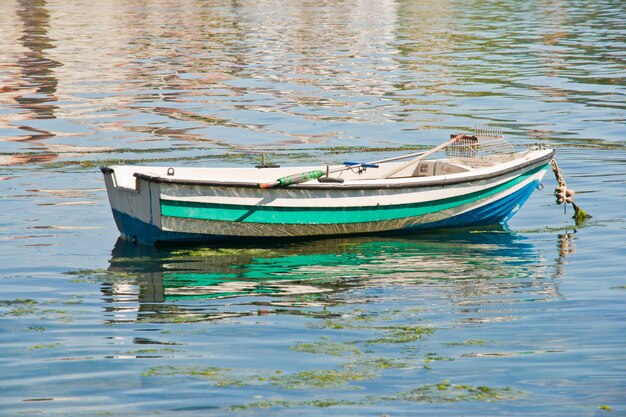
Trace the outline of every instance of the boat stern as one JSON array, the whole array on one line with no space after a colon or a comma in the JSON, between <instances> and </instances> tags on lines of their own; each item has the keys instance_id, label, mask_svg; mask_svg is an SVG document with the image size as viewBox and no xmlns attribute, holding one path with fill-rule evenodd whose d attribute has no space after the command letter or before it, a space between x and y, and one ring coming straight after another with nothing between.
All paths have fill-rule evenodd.
<instances>
[{"instance_id":1,"label":"boat stern","mask_svg":"<svg viewBox=\"0 0 626 417\"><path fill-rule=\"evenodd\" d=\"M104 176L107 193L114 219L122 237L127 240L146 244L153 244L158 240L160 233L161 220L159 200L160 185L136 178L132 167L120 166L105 166L100 168Z\"/></svg>"}]
</instances>

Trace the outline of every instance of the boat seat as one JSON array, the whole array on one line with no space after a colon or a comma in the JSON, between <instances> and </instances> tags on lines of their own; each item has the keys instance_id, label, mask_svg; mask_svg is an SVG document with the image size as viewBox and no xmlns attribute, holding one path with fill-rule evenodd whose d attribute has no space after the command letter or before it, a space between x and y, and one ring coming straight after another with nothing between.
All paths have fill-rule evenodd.
<instances>
[{"instance_id":1,"label":"boat seat","mask_svg":"<svg viewBox=\"0 0 626 417\"><path fill-rule=\"evenodd\" d=\"M416 167L416 168L412 175L414 177L421 177L432 176L434 175L435 161L420 161Z\"/></svg>"},{"instance_id":2,"label":"boat seat","mask_svg":"<svg viewBox=\"0 0 626 417\"><path fill-rule=\"evenodd\" d=\"M451 174L469 171L471 168L459 163L452 163L445 161L420 161L417 166L412 175L414 177L422 177Z\"/></svg>"}]
</instances>

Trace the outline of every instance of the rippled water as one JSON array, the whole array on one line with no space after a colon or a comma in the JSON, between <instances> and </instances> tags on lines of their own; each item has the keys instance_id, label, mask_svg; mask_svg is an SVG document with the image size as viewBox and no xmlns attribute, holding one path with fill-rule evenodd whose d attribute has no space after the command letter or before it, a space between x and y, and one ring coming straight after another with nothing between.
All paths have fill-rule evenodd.
<instances>
[{"instance_id":1,"label":"rippled water","mask_svg":"<svg viewBox=\"0 0 626 417\"><path fill-rule=\"evenodd\" d=\"M626 183L626 7L622 1L399 1L293 2L86 1L4 0L0 8L0 415L355 415L472 415L565 416L626 415L626 273L626 223L624 213ZM254 165L261 151L280 164L374 159L440 143L452 133L470 130L478 122L498 123L516 146L540 142L556 147L568 184L579 192L576 199L594 217L581 228L553 202L551 177L505 229L457 230L401 237L333 239L267 245L155 249L119 242L97 166L116 162L177 165Z\"/></svg>"}]
</instances>

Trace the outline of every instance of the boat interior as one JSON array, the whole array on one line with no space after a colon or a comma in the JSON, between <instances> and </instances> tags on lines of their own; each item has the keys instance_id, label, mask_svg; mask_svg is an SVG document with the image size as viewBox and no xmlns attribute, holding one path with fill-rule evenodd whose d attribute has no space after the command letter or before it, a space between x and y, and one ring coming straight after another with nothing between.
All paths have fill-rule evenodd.
<instances>
[{"instance_id":1,"label":"boat interior","mask_svg":"<svg viewBox=\"0 0 626 417\"><path fill-rule=\"evenodd\" d=\"M359 164L353 166L339 165L295 166L280 167L275 165L251 167L215 167L209 168L195 167L131 166L121 165L101 168L112 173L115 186L135 190L137 186L137 176L154 178L156 182L187 182L202 183L253 184L265 185L286 177L293 177L296 183L338 183L360 181L383 181L392 180L401 182L423 178L430 178L444 176L462 176L466 173L486 170L491 171L496 164L517 164L540 156L553 150L540 148L531 148L521 152L482 158L472 158L454 157L418 160L413 163L399 162L380 163L377 167L364 167ZM315 178L311 180L300 181L300 178Z\"/></svg>"},{"instance_id":2,"label":"boat interior","mask_svg":"<svg viewBox=\"0 0 626 417\"><path fill-rule=\"evenodd\" d=\"M136 174L140 174L172 180L210 181L243 182L247 183L252 182L257 183L276 180L278 178L304 172L317 171L329 172L328 178L325 174L319 182L339 182L361 180L379 180L387 173L403 165L400 163L385 163L376 168L362 168L356 167L348 168L339 172L331 172L345 166L340 165L258 168L251 167L247 168L218 167L212 168L186 167L165 167L118 165L112 167L116 187L136 189ZM423 160L404 168L390 177L392 179L441 176L461 173L474 170L474 168L459 161L444 159L439 160Z\"/></svg>"}]
</instances>

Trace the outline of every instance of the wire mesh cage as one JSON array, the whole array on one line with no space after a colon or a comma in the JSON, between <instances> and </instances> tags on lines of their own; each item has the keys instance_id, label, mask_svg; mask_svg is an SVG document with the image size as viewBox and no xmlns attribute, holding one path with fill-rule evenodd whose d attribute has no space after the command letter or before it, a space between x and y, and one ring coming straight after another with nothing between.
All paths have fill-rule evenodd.
<instances>
[{"instance_id":1,"label":"wire mesh cage","mask_svg":"<svg viewBox=\"0 0 626 417\"><path fill-rule=\"evenodd\" d=\"M502 133L502 129L496 126L484 125L480 125L475 128L474 135L452 135L458 137L458 140L451 144L446 149L446 155L450 158L460 159L465 163L472 165L482 165L503 162L515 158L515 150L512 144L505 140Z\"/></svg>"}]
</instances>

